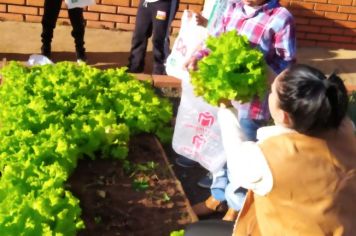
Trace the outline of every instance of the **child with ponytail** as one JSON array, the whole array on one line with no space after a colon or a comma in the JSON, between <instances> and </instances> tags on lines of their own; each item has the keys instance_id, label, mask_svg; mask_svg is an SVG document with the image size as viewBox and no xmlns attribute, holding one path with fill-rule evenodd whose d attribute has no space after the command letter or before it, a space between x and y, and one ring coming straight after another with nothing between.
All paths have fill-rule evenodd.
<instances>
[{"instance_id":1,"label":"child with ponytail","mask_svg":"<svg viewBox=\"0 0 356 236\"><path fill-rule=\"evenodd\" d=\"M356 142L352 123L346 115L348 104L347 92L343 82L335 73L327 77L320 71L310 66L298 64L283 71L274 81L269 98L269 109L276 125L260 128L257 133L258 143L241 141L242 133L234 115L228 108L221 108L218 117L222 132L223 142L227 155L228 176L232 187L236 189L241 186L248 189L247 198L235 224L227 222L212 221L207 223L203 221L189 226L186 230L186 236L232 235L237 236L244 235L259 236L292 235L315 236L338 235L349 236L356 235L356 228L353 224L356 211Z\"/></svg>"}]
</instances>

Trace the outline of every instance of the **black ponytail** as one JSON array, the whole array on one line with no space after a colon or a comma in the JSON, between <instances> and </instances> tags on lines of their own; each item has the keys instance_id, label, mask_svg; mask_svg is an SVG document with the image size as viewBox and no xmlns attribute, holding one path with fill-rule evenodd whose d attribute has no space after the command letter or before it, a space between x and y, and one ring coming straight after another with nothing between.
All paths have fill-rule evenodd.
<instances>
[{"instance_id":1,"label":"black ponytail","mask_svg":"<svg viewBox=\"0 0 356 236\"><path fill-rule=\"evenodd\" d=\"M280 107L289 114L293 123L291 127L299 132L307 134L311 134L338 127L346 114L348 103L347 91L341 78L334 73L327 78L323 73L315 68L305 65L297 64L290 67L279 81L277 90L280 102Z\"/></svg>"}]
</instances>

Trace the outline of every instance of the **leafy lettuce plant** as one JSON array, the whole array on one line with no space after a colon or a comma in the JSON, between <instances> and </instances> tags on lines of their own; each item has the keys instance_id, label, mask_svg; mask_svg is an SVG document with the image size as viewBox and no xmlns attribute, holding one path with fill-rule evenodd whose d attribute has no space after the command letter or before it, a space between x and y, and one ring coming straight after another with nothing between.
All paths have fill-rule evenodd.
<instances>
[{"instance_id":1,"label":"leafy lettuce plant","mask_svg":"<svg viewBox=\"0 0 356 236\"><path fill-rule=\"evenodd\" d=\"M148 82L140 82L122 68L103 71L89 66L63 62L51 65L27 67L17 62L11 62L1 69L2 83L0 87L0 229L1 236L48 236L74 236L78 230L84 227L84 223L80 218L81 211L78 200L63 185L76 166L79 158L90 157L115 158L127 165L128 144L130 135L144 132L164 134L172 116L172 105L166 100L158 97Z\"/></svg>"},{"instance_id":2,"label":"leafy lettuce plant","mask_svg":"<svg viewBox=\"0 0 356 236\"><path fill-rule=\"evenodd\" d=\"M265 61L262 52L251 47L247 37L238 35L236 29L222 34L217 37L209 37L206 41L206 47L210 50L210 54L198 62L198 70L190 72L191 78L191 82L194 88L194 91L197 96L201 96L209 103L216 106L221 99L236 100L243 102L249 102L253 97L257 96L263 98L267 90L267 73Z\"/></svg>"}]
</instances>

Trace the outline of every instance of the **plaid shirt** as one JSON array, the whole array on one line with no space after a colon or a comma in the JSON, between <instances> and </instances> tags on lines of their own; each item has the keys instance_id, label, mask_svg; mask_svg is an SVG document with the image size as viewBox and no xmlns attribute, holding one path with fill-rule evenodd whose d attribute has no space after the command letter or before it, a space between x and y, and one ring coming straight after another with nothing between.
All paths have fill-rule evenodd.
<instances>
[{"instance_id":1,"label":"plaid shirt","mask_svg":"<svg viewBox=\"0 0 356 236\"><path fill-rule=\"evenodd\" d=\"M265 59L268 65L278 74L290 65L295 62L296 52L296 46L295 27L293 18L286 8L280 6L277 0L270 0L253 13L248 16L243 8L244 4L241 0L230 0L229 4L226 10L222 21L210 34L217 37L221 33L236 29L242 35L246 35L252 46L257 47L264 53ZM239 118L247 118L259 120L268 119L269 117L268 103L266 98L262 102L255 98L251 103L241 104L235 104L239 112ZM205 50L200 51L196 56L199 57L205 56L209 53Z\"/></svg>"}]
</instances>

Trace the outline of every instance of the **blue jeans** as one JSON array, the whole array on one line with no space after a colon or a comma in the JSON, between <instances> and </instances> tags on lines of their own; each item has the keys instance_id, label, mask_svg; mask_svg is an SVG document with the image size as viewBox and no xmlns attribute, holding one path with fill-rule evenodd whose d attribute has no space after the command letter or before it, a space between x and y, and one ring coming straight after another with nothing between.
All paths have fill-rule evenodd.
<instances>
[{"instance_id":1,"label":"blue jeans","mask_svg":"<svg viewBox=\"0 0 356 236\"><path fill-rule=\"evenodd\" d=\"M227 168L225 164L224 170L217 173L214 177L213 182L211 188L211 195L216 199L220 201L227 201L229 207L234 209L238 211L242 208L246 193L247 190L241 187L234 190L233 186L229 182L227 174ZM247 141L257 141L256 137L257 133L257 129L263 126L266 122L263 120L253 120L245 118L239 119L240 126L245 136Z\"/></svg>"}]
</instances>

